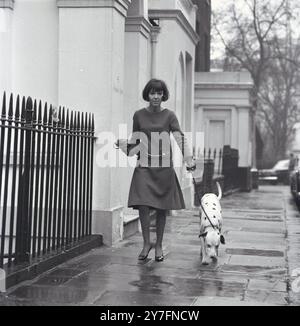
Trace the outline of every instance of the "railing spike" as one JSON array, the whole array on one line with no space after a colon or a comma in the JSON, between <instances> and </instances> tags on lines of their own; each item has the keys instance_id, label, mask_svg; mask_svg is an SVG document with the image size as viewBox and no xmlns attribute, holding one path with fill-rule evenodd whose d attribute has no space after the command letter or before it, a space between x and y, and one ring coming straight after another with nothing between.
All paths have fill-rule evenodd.
<instances>
[{"instance_id":1,"label":"railing spike","mask_svg":"<svg viewBox=\"0 0 300 326\"><path fill-rule=\"evenodd\" d=\"M47 103L45 103L44 108L43 123L46 124L47 124L48 120L47 115L47 110L48 112L47 107Z\"/></svg>"},{"instance_id":2,"label":"railing spike","mask_svg":"<svg viewBox=\"0 0 300 326\"><path fill-rule=\"evenodd\" d=\"M20 117L20 97L18 94L16 102L15 117L18 121Z\"/></svg>"},{"instance_id":3,"label":"railing spike","mask_svg":"<svg viewBox=\"0 0 300 326\"><path fill-rule=\"evenodd\" d=\"M48 124L51 125L52 125L53 119L52 120L53 116L52 118L53 112L53 107L51 103L50 105L49 113Z\"/></svg>"},{"instance_id":4,"label":"railing spike","mask_svg":"<svg viewBox=\"0 0 300 326\"><path fill-rule=\"evenodd\" d=\"M26 117L26 123L30 123L31 125L32 121L33 106L33 102L31 97L28 97L26 103L26 113L25 111Z\"/></svg>"},{"instance_id":5,"label":"railing spike","mask_svg":"<svg viewBox=\"0 0 300 326\"><path fill-rule=\"evenodd\" d=\"M77 131L78 125L77 117L77 113L78 112L74 111L74 121L73 128L76 132Z\"/></svg>"},{"instance_id":6,"label":"railing spike","mask_svg":"<svg viewBox=\"0 0 300 326\"><path fill-rule=\"evenodd\" d=\"M62 110L61 106L59 106L58 111L58 125L61 126L62 120L61 122L62 116Z\"/></svg>"},{"instance_id":7,"label":"railing spike","mask_svg":"<svg viewBox=\"0 0 300 326\"><path fill-rule=\"evenodd\" d=\"M25 108L26 104L25 102L26 100L24 96L22 97L22 101L21 116L21 121L23 121L24 123L25 119Z\"/></svg>"},{"instance_id":8,"label":"railing spike","mask_svg":"<svg viewBox=\"0 0 300 326\"><path fill-rule=\"evenodd\" d=\"M32 111L33 109L33 102L31 97L28 97L26 103L26 110L29 111L27 110Z\"/></svg>"},{"instance_id":9,"label":"railing spike","mask_svg":"<svg viewBox=\"0 0 300 326\"><path fill-rule=\"evenodd\" d=\"M33 111L32 119L35 123L36 122L37 116L37 102L38 101L34 100Z\"/></svg>"},{"instance_id":10,"label":"railing spike","mask_svg":"<svg viewBox=\"0 0 300 326\"><path fill-rule=\"evenodd\" d=\"M62 111L61 126L64 127L65 127L65 106L64 108L63 106Z\"/></svg>"},{"instance_id":11,"label":"railing spike","mask_svg":"<svg viewBox=\"0 0 300 326\"><path fill-rule=\"evenodd\" d=\"M92 115L90 112L88 115L88 128L87 128L90 133L92 126Z\"/></svg>"},{"instance_id":12,"label":"railing spike","mask_svg":"<svg viewBox=\"0 0 300 326\"><path fill-rule=\"evenodd\" d=\"M41 124L42 122L42 103L43 102L39 101L38 112L38 123Z\"/></svg>"},{"instance_id":13,"label":"railing spike","mask_svg":"<svg viewBox=\"0 0 300 326\"><path fill-rule=\"evenodd\" d=\"M69 109L67 109L66 112L66 127L68 130L69 126Z\"/></svg>"},{"instance_id":14,"label":"railing spike","mask_svg":"<svg viewBox=\"0 0 300 326\"><path fill-rule=\"evenodd\" d=\"M81 124L80 113L78 110L77 115L77 121L78 131L81 131Z\"/></svg>"},{"instance_id":15,"label":"railing spike","mask_svg":"<svg viewBox=\"0 0 300 326\"><path fill-rule=\"evenodd\" d=\"M71 111L70 116L70 129L73 130L74 121L73 120L73 111Z\"/></svg>"},{"instance_id":16,"label":"railing spike","mask_svg":"<svg viewBox=\"0 0 300 326\"><path fill-rule=\"evenodd\" d=\"M5 118L6 116L6 93L4 92L2 104L2 117Z\"/></svg>"},{"instance_id":17,"label":"railing spike","mask_svg":"<svg viewBox=\"0 0 300 326\"><path fill-rule=\"evenodd\" d=\"M81 112L81 130L84 131L84 114L85 113Z\"/></svg>"},{"instance_id":18,"label":"railing spike","mask_svg":"<svg viewBox=\"0 0 300 326\"><path fill-rule=\"evenodd\" d=\"M3 104L6 103L6 93L4 90L3 95L2 102L2 106L3 108Z\"/></svg>"},{"instance_id":19,"label":"railing spike","mask_svg":"<svg viewBox=\"0 0 300 326\"><path fill-rule=\"evenodd\" d=\"M13 94L11 94L10 97L9 103L8 118L11 119L12 119L13 115Z\"/></svg>"},{"instance_id":20,"label":"railing spike","mask_svg":"<svg viewBox=\"0 0 300 326\"><path fill-rule=\"evenodd\" d=\"M88 131L88 114L89 113L85 112L85 126L84 130L87 131Z\"/></svg>"}]
</instances>

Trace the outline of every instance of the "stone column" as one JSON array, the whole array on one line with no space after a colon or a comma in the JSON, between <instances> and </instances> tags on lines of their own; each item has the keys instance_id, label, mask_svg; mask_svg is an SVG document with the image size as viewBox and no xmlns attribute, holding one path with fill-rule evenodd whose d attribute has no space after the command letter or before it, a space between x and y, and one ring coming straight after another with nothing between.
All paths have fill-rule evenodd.
<instances>
[{"instance_id":1,"label":"stone column","mask_svg":"<svg viewBox=\"0 0 300 326\"><path fill-rule=\"evenodd\" d=\"M239 148L238 140L239 140L238 128L239 124L238 115L238 108L237 106L233 106L231 109L231 147L235 148Z\"/></svg>"},{"instance_id":2,"label":"stone column","mask_svg":"<svg viewBox=\"0 0 300 326\"><path fill-rule=\"evenodd\" d=\"M59 11L59 79L58 88L60 104L80 111L93 112L95 116L96 136L101 132L111 132L116 135L122 118L124 107L124 61L125 19L131 0L57 0ZM122 215L120 183L120 173L118 168L109 166L101 167L99 163L99 151L103 146L103 137L98 138L98 144L95 148L93 215L93 233L103 233L105 243L109 245L122 237ZM107 144L111 154L114 155L116 151L111 144Z\"/></svg>"},{"instance_id":3,"label":"stone column","mask_svg":"<svg viewBox=\"0 0 300 326\"><path fill-rule=\"evenodd\" d=\"M160 32L160 27L158 26L153 26L151 29L151 77L154 78L156 77L157 71L157 50L158 36Z\"/></svg>"},{"instance_id":4,"label":"stone column","mask_svg":"<svg viewBox=\"0 0 300 326\"><path fill-rule=\"evenodd\" d=\"M238 139L237 137L238 146L235 148L238 148L239 152L239 167L247 167L251 166L251 160L249 160L249 141L251 137L251 131L250 126L251 128L250 119L250 115L249 113L251 109L250 107L239 107L238 110L238 120L237 124L238 130Z\"/></svg>"},{"instance_id":5,"label":"stone column","mask_svg":"<svg viewBox=\"0 0 300 326\"><path fill-rule=\"evenodd\" d=\"M150 69L149 65L150 59L150 54L148 50L150 42L150 35L151 25L148 20L148 12L147 1L133 0L129 8L125 24L125 74L124 97L125 110L124 111L124 121L127 125L128 135L132 132L133 113L146 105L142 98L142 92L143 88L150 77ZM127 208L127 203L128 195L133 168L122 168L122 203L125 208L125 219L130 218L130 215L136 215L137 212Z\"/></svg>"},{"instance_id":6,"label":"stone column","mask_svg":"<svg viewBox=\"0 0 300 326\"><path fill-rule=\"evenodd\" d=\"M14 5L14 0L0 0L0 90L1 94L3 91L12 92L12 21Z\"/></svg>"}]
</instances>

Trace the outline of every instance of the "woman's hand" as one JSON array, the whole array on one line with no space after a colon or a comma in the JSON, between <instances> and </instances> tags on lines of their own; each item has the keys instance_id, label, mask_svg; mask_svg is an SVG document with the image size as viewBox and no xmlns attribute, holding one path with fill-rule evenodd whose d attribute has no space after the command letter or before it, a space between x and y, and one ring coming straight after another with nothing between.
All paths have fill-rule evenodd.
<instances>
[{"instance_id":1,"label":"woman's hand","mask_svg":"<svg viewBox=\"0 0 300 326\"><path fill-rule=\"evenodd\" d=\"M195 171L196 167L196 165L195 161L193 157L187 157L186 160L186 167L187 171Z\"/></svg>"},{"instance_id":2,"label":"woman's hand","mask_svg":"<svg viewBox=\"0 0 300 326\"><path fill-rule=\"evenodd\" d=\"M118 139L116 143L115 144L116 148L121 149L126 155L132 157L130 156L138 155L138 154L140 151L140 149L138 145L139 143L137 145L133 144L128 144L128 140L126 139Z\"/></svg>"},{"instance_id":3,"label":"woman's hand","mask_svg":"<svg viewBox=\"0 0 300 326\"><path fill-rule=\"evenodd\" d=\"M127 156L127 152L128 140L126 139L118 139L116 143L115 142L116 147L122 150Z\"/></svg>"}]
</instances>

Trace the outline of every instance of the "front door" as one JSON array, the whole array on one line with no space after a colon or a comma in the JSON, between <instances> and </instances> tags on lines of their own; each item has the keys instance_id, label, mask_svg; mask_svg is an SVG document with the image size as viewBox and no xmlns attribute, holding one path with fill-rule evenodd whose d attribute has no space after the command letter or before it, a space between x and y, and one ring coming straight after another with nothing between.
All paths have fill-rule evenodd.
<instances>
[{"instance_id":1,"label":"front door","mask_svg":"<svg viewBox=\"0 0 300 326\"><path fill-rule=\"evenodd\" d=\"M210 120L209 123L208 138L207 136L208 143L208 147L212 150L216 149L218 151L224 147L225 143L225 121L223 120Z\"/></svg>"}]
</instances>

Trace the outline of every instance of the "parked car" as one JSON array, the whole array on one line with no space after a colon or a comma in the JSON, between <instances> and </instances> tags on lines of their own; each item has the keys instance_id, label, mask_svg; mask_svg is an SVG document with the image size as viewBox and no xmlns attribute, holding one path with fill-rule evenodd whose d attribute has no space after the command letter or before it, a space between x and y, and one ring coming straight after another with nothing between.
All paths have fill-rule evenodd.
<instances>
[{"instance_id":1,"label":"parked car","mask_svg":"<svg viewBox=\"0 0 300 326\"><path fill-rule=\"evenodd\" d=\"M273 168L269 169L262 169L258 171L259 175L259 180L260 182L264 182L274 184L283 183L281 184L289 185L290 178L289 177L289 159L284 159L286 160L281 160L276 163Z\"/></svg>"}]
</instances>

